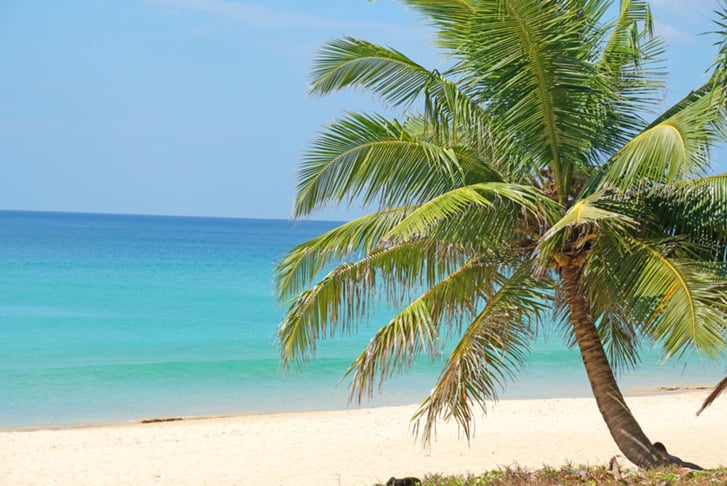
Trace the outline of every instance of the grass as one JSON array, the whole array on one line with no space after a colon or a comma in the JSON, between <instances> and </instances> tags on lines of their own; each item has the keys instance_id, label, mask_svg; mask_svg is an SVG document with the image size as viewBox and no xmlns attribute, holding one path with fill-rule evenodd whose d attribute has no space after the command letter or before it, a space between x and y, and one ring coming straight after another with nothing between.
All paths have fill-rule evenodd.
<instances>
[{"instance_id":1,"label":"grass","mask_svg":"<svg viewBox=\"0 0 727 486\"><path fill-rule=\"evenodd\" d=\"M711 486L727 484L727 468L705 471L689 471L671 468L648 470L623 470L623 479L617 480L607 467L565 466L557 470L546 466L538 470L531 470L519 467L509 467L486 472L480 475L458 476L429 475L422 478L421 486L544 486L591 485L595 486L608 485L656 485L660 486L677 485Z\"/></svg>"}]
</instances>

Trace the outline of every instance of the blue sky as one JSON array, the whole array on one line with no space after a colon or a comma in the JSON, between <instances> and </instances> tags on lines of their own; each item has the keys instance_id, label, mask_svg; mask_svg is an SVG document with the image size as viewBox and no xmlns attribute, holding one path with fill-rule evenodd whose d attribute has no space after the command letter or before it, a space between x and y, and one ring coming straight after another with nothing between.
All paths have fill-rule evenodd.
<instances>
[{"instance_id":1,"label":"blue sky","mask_svg":"<svg viewBox=\"0 0 727 486\"><path fill-rule=\"evenodd\" d=\"M381 106L366 93L342 93L321 99L308 96L306 86L311 61L323 41L348 34L395 47L428 66L437 68L439 61L426 26L414 14L392 0L290 0L251 1L223 0L13 0L0 3L0 208L7 209L272 218L288 218L291 212L296 172L300 157L318 130L346 110L382 110ZM653 0L657 32L668 41L671 77L664 104L678 99L705 80L705 72L713 58L712 37L698 35L711 29L711 11L718 7L718 0ZM315 219L343 219L359 211L323 210ZM716 153L718 172L727 170L725 150Z\"/></svg>"}]
</instances>

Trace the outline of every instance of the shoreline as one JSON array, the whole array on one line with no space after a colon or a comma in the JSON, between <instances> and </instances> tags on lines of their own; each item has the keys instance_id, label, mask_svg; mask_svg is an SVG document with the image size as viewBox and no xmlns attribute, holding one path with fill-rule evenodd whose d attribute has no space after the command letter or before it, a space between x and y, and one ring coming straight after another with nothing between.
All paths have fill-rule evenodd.
<instances>
[{"instance_id":1,"label":"shoreline","mask_svg":"<svg viewBox=\"0 0 727 486\"><path fill-rule=\"evenodd\" d=\"M389 408L417 407L419 403L410 403L406 404L377 404L334 408L289 410L214 414L155 416L146 416L128 419L91 422L83 422L68 424L52 424L9 426L0 426L0 433L9 432L21 432L86 429L104 427L118 427L150 424L155 423L201 421L208 420L241 418L248 417L335 412ZM713 385L689 385L636 386L624 388L624 395L626 399L672 394L693 393L703 392L705 399ZM555 400L560 399L588 399L592 396L570 396L556 397L548 396L540 397L531 397L503 398L495 402L490 402L494 407L498 403L513 401Z\"/></svg>"},{"instance_id":2,"label":"shoreline","mask_svg":"<svg viewBox=\"0 0 727 486\"><path fill-rule=\"evenodd\" d=\"M488 416L477 415L474 439L468 444L453 423L439 422L436 438L427 449L412 436L410 419L417 405L310 412L290 412L222 417L200 417L144 423L138 421L71 428L0 432L0 484L219 484L372 485L392 477L423 476L428 473L479 473L502 466L517 465L530 468L568 464L605 465L612 456L619 455L592 398L554 398L523 400L502 400L488 407ZM705 395L703 390L676 390L627 398L628 404L651 440L664 442L671 453L709 468L727 465L723 433L727 412L727 400L718 400L699 417L694 416Z\"/></svg>"}]
</instances>

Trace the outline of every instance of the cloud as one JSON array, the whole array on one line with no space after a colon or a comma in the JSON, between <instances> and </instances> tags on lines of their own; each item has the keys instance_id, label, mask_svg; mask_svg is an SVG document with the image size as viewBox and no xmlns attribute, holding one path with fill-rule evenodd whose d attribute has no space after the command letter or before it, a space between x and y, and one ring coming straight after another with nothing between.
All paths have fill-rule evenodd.
<instances>
[{"instance_id":1,"label":"cloud","mask_svg":"<svg viewBox=\"0 0 727 486\"><path fill-rule=\"evenodd\" d=\"M657 35L669 43L693 43L697 40L694 35L678 29L671 24L655 20L654 23L654 30Z\"/></svg>"},{"instance_id":2,"label":"cloud","mask_svg":"<svg viewBox=\"0 0 727 486\"><path fill-rule=\"evenodd\" d=\"M717 7L717 2L714 0L692 0L688 1L682 0L652 0L651 3L657 7L665 7L674 10L693 10L696 8L702 8L711 10Z\"/></svg>"},{"instance_id":3,"label":"cloud","mask_svg":"<svg viewBox=\"0 0 727 486\"><path fill-rule=\"evenodd\" d=\"M652 0L652 5L656 18L665 17L670 18L673 23L696 25L703 24L713 18L713 12L718 8L717 0Z\"/></svg>"},{"instance_id":4,"label":"cloud","mask_svg":"<svg viewBox=\"0 0 727 486\"><path fill-rule=\"evenodd\" d=\"M717 0L652 0L652 5L654 12L656 30L659 35L671 43L697 43L700 35L711 30L713 26L712 21L714 17L713 11L717 8L718 4Z\"/></svg>"},{"instance_id":5,"label":"cloud","mask_svg":"<svg viewBox=\"0 0 727 486\"><path fill-rule=\"evenodd\" d=\"M332 30L336 31L358 29L395 31L402 28L393 24L366 22L353 22L340 19L330 18L282 9L276 9L254 3L229 0L147 0L151 3L173 9L182 9L212 14L253 28L264 29L273 29Z\"/></svg>"}]
</instances>

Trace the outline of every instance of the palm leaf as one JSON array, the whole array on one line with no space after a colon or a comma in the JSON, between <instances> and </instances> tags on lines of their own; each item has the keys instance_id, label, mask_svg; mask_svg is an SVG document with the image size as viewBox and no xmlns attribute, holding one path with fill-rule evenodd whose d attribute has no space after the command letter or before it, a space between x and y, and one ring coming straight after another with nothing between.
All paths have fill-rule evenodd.
<instances>
[{"instance_id":1,"label":"palm leaf","mask_svg":"<svg viewBox=\"0 0 727 486\"><path fill-rule=\"evenodd\" d=\"M574 203L564 215L543 234L538 243L538 261L541 266L546 266L555 259L558 253L564 252L579 252L596 240L599 227L607 226L610 230L625 231L636 226L637 222L627 215L613 210L600 207L601 194L581 199Z\"/></svg>"},{"instance_id":2,"label":"palm leaf","mask_svg":"<svg viewBox=\"0 0 727 486\"><path fill-rule=\"evenodd\" d=\"M409 367L422 352L427 352L433 357L439 353L441 329L442 325L458 329L462 322L476 317L478 303L487 295L492 294L494 286L503 280L497 270L499 261L478 258L470 260L432 286L376 332L368 345L350 366L346 374L352 376L350 400L360 402L366 396L371 396L375 390L378 377L379 388L383 385L384 380Z\"/></svg>"},{"instance_id":3,"label":"palm leaf","mask_svg":"<svg viewBox=\"0 0 727 486\"><path fill-rule=\"evenodd\" d=\"M528 156L520 160L535 169L547 166L553 169L556 193L562 202L568 192L575 167L583 164L582 155L588 148L588 143L597 129L583 113L591 92L601 87L596 83L597 73L589 58L596 46L588 46L590 37L584 36L590 21L579 15L577 8L569 8L554 2L545 3L520 0L478 2L468 25L467 39L456 51L461 59L452 70L464 75L463 84L473 86L466 90L485 102L498 128L518 142Z\"/></svg>"},{"instance_id":4,"label":"palm leaf","mask_svg":"<svg viewBox=\"0 0 727 486\"><path fill-rule=\"evenodd\" d=\"M485 225L491 235L487 240L495 244L507 229L518 228L520 216L528 214L545 224L553 220L559 212L558 205L531 186L493 182L486 182L457 188L430 200L413 211L390 231L386 237L392 239L407 238L422 234L431 234L431 228L458 215L474 209L484 210L492 216L488 219L481 219L478 223ZM484 212L480 211L480 216L484 216Z\"/></svg>"},{"instance_id":5,"label":"palm leaf","mask_svg":"<svg viewBox=\"0 0 727 486\"><path fill-rule=\"evenodd\" d=\"M415 203L440 194L463 184L471 171L486 180L498 180L498 175L468 150L460 150L456 147L448 147L428 140L419 133L411 133L407 128L396 121L388 121L379 116L351 114L347 117L333 124L314 142L313 147L306 155L300 171L294 213L297 217L305 215L327 204L358 200L367 205L377 200L384 206Z\"/></svg>"},{"instance_id":6,"label":"palm leaf","mask_svg":"<svg viewBox=\"0 0 727 486\"><path fill-rule=\"evenodd\" d=\"M717 58L714 64L714 72L712 78L712 83L716 90L720 91L723 99L723 107L727 109L724 100L727 99L727 2L720 0L718 7L715 11L717 17L714 22L717 29L713 32L718 38L716 44L718 51Z\"/></svg>"},{"instance_id":7,"label":"palm leaf","mask_svg":"<svg viewBox=\"0 0 727 486\"><path fill-rule=\"evenodd\" d=\"M439 46L449 51L457 52L467 35L472 16L476 10L476 2L469 0L402 0L406 4L425 14L429 21L437 27L437 38Z\"/></svg>"},{"instance_id":8,"label":"palm leaf","mask_svg":"<svg viewBox=\"0 0 727 486\"><path fill-rule=\"evenodd\" d=\"M724 314L727 304L727 286L722 275L711 268L693 260L671 256L678 253L679 241L650 242L621 235L611 235L608 242L604 241L595 247L588 268L591 292L596 300L614 298L629 305L623 310L628 313L628 318L642 333L661 344L667 356L684 357L688 349L695 349L712 357L716 356L725 346L727 337L725 333ZM598 296L602 289L609 289L605 295ZM592 287L600 282L601 288Z\"/></svg>"},{"instance_id":9,"label":"palm leaf","mask_svg":"<svg viewBox=\"0 0 727 486\"><path fill-rule=\"evenodd\" d=\"M303 291L289 301L285 316L278 329L278 340L284 365L293 360L305 361L309 354L315 354L316 341L327 336L334 336L337 332L352 333L357 330L359 322L368 318L375 307L380 291L390 304L404 300L412 290L424 284L431 285L442 275L446 275L462 264L467 258L461 249L451 245L440 244L435 241L416 240L374 250L354 262L340 264L309 289Z\"/></svg>"},{"instance_id":10,"label":"palm leaf","mask_svg":"<svg viewBox=\"0 0 727 486\"><path fill-rule=\"evenodd\" d=\"M449 117L457 117L459 125L483 126L487 124L487 112L455 84L438 71L431 71L426 69L395 49L379 46L363 40L346 37L326 43L315 61L312 73L313 82L310 87L312 93L323 95L349 87L368 89L393 105L410 105L419 98L424 98L428 107Z\"/></svg>"},{"instance_id":11,"label":"palm leaf","mask_svg":"<svg viewBox=\"0 0 727 486\"><path fill-rule=\"evenodd\" d=\"M601 71L616 73L620 72L624 65L632 63L639 64L645 55L639 48L639 41L643 37L638 28L638 22L644 25L643 33L649 36L653 36L653 18L649 3L641 0L625 0L620 2L618 16L610 32L605 46L602 51L600 61ZM601 4L601 8L607 7L605 4Z\"/></svg>"},{"instance_id":12,"label":"palm leaf","mask_svg":"<svg viewBox=\"0 0 727 486\"><path fill-rule=\"evenodd\" d=\"M649 127L624 146L606 165L604 169L590 185L586 193L596 188L612 187L624 191L635 188L642 189L680 181L690 177L701 176L707 168L709 148L717 139L717 134L710 125L720 118L719 109L715 97L708 93L695 101L685 105L682 109L670 117Z\"/></svg>"},{"instance_id":13,"label":"palm leaf","mask_svg":"<svg viewBox=\"0 0 727 486\"><path fill-rule=\"evenodd\" d=\"M643 114L651 112L660 103L666 71L661 60L665 51L663 42L653 36L653 20L648 2L639 0L625 0L620 2L619 14L615 22L603 31L609 35L597 63L598 81L603 84L605 89L594 90L586 106L586 110L602 122L602 126L595 132L592 141L594 152L591 156L597 161L599 154L612 155L631 138L643 130L647 124L643 118ZM606 8L606 3L596 2L602 8Z\"/></svg>"},{"instance_id":14,"label":"palm leaf","mask_svg":"<svg viewBox=\"0 0 727 486\"><path fill-rule=\"evenodd\" d=\"M315 62L311 87L313 93L324 95L334 91L350 87L367 89L393 105L410 105L419 99L423 99L425 118L430 121L428 129L434 138L442 140L455 139L464 132L469 133L468 138L482 152L498 153L504 149L502 140L495 142L490 118L486 110L458 85L437 70L429 71L394 49L383 47L361 40L347 37L329 42L323 48ZM491 155L491 160L496 161L501 157Z\"/></svg>"},{"instance_id":15,"label":"palm leaf","mask_svg":"<svg viewBox=\"0 0 727 486\"><path fill-rule=\"evenodd\" d=\"M393 105L409 105L431 86L450 83L436 72L430 72L397 50L376 45L366 41L347 37L331 41L324 45L315 62L312 72L313 81L310 87L312 93L323 95L348 87L361 87L371 90Z\"/></svg>"},{"instance_id":16,"label":"palm leaf","mask_svg":"<svg viewBox=\"0 0 727 486\"><path fill-rule=\"evenodd\" d=\"M664 236L680 235L695 245L694 250L704 258L714 261L727 261L727 173L688 181L663 187L659 187L644 196L644 201L649 207Z\"/></svg>"},{"instance_id":17,"label":"palm leaf","mask_svg":"<svg viewBox=\"0 0 727 486\"><path fill-rule=\"evenodd\" d=\"M641 336L632 321L628 318L628 314L619 303L615 303L603 312L594 312L599 318L597 324L599 334L607 354L609 362L616 372L635 369L640 361L639 348L641 344Z\"/></svg>"},{"instance_id":18,"label":"palm leaf","mask_svg":"<svg viewBox=\"0 0 727 486\"><path fill-rule=\"evenodd\" d=\"M525 360L525 353L535 332L535 324L549 296L539 289L528 264L524 265L506 280L488 299L484 308L471 323L450 355L436 384L414 416L416 433L421 435L425 442L431 441L433 429L438 417L446 420L453 418L462 428L467 438L471 439L473 422L472 405L478 405L485 412L487 400L496 400L499 390L514 377L515 372Z\"/></svg>"},{"instance_id":19,"label":"palm leaf","mask_svg":"<svg viewBox=\"0 0 727 486\"><path fill-rule=\"evenodd\" d=\"M379 246L381 238L410 213L414 208L399 207L368 214L341 225L319 236L292 248L276 266L275 273L275 282L280 300L287 300L307 287L325 266L361 254L367 254Z\"/></svg>"},{"instance_id":20,"label":"palm leaf","mask_svg":"<svg viewBox=\"0 0 727 486\"><path fill-rule=\"evenodd\" d=\"M703 410L709 406L712 402L717 399L726 388L727 390L727 377L723 378L705 400L702 405L700 409L697 411L696 415L700 415Z\"/></svg>"}]
</instances>

